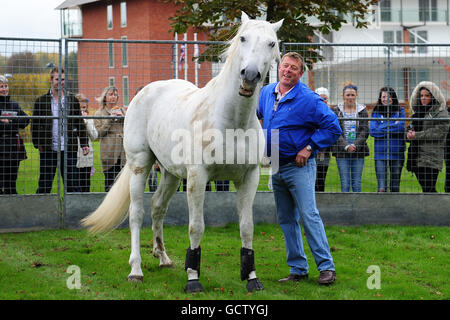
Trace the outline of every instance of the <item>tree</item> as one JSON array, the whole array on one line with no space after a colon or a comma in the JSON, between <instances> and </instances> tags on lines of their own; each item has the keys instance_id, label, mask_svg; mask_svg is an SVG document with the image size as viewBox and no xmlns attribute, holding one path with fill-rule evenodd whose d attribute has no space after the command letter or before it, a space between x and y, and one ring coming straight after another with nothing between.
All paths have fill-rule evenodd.
<instances>
[{"instance_id":1,"label":"tree","mask_svg":"<svg viewBox=\"0 0 450 320\"><path fill-rule=\"evenodd\" d=\"M210 36L210 40L217 41L229 40L235 32L242 10L252 18L264 19L270 22L276 22L284 18L284 23L278 34L280 40L284 42L298 42L307 43L311 42L315 31L326 34L333 30L339 30L346 21L343 16L348 15L352 16L352 23L358 28L366 27L368 23L364 17L379 0L365 0L361 1L351 0L298 0L294 1L284 0L251 0L247 1L237 0L162 0L178 6L175 16L171 17L171 32L184 33L190 26L196 30L207 32ZM311 25L308 21L308 17L313 17L319 20L321 24ZM313 60L320 59L317 55Z\"/></svg>"},{"instance_id":2,"label":"tree","mask_svg":"<svg viewBox=\"0 0 450 320\"><path fill-rule=\"evenodd\" d=\"M28 51L23 52L15 53L10 56L7 61L6 68L6 72L11 74L22 73L32 73L38 71L38 63L34 54Z\"/></svg>"}]
</instances>

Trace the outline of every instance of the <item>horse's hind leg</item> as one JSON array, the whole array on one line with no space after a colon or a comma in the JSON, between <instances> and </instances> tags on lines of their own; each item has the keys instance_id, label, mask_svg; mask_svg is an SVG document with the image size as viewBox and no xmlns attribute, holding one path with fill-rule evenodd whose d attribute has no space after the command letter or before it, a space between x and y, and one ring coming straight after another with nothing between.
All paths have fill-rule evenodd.
<instances>
[{"instance_id":1,"label":"horse's hind leg","mask_svg":"<svg viewBox=\"0 0 450 320\"><path fill-rule=\"evenodd\" d=\"M129 157L127 159L132 170L132 173L130 181L130 201L129 224L131 232L131 252L129 262L131 267L131 271L128 277L129 281L143 281L143 273L141 267L140 242L140 231L142 224L145 211L144 210L144 193L146 181L152 164L155 160L153 155L149 152L141 152L137 154Z\"/></svg>"},{"instance_id":2,"label":"horse's hind leg","mask_svg":"<svg viewBox=\"0 0 450 320\"><path fill-rule=\"evenodd\" d=\"M168 208L169 202L171 198L178 188L179 180L180 179L161 168L162 173L160 182L157 191L153 194L152 201L152 212L151 210L152 218L153 242L153 255L160 259L160 267L170 267L174 265L167 255L165 250L163 234L163 220Z\"/></svg>"}]
</instances>

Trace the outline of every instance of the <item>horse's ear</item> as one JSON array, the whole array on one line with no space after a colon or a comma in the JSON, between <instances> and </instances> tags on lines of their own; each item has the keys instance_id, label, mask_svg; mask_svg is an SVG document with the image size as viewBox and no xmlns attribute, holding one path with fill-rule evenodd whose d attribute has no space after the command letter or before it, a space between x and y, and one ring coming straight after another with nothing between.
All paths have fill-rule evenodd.
<instances>
[{"instance_id":1,"label":"horse's ear","mask_svg":"<svg viewBox=\"0 0 450 320\"><path fill-rule=\"evenodd\" d=\"M242 24L250 20L247 14L243 11L242 10L241 18L241 22Z\"/></svg>"},{"instance_id":2,"label":"horse's ear","mask_svg":"<svg viewBox=\"0 0 450 320\"><path fill-rule=\"evenodd\" d=\"M276 33L281 27L283 23L284 19L281 19L281 20L275 23L271 24L273 28L273 29Z\"/></svg>"}]
</instances>

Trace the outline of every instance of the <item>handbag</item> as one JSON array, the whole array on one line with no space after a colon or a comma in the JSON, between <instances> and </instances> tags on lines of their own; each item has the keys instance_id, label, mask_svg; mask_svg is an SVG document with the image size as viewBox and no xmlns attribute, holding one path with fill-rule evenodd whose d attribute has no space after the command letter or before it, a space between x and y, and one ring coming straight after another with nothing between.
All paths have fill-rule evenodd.
<instances>
[{"instance_id":1,"label":"handbag","mask_svg":"<svg viewBox=\"0 0 450 320\"><path fill-rule=\"evenodd\" d=\"M81 146L79 137L77 137L78 148L77 151L77 160L76 167L79 168L93 167L94 163L94 151L90 142L89 143L89 153L85 155L83 154L83 150Z\"/></svg>"}]
</instances>

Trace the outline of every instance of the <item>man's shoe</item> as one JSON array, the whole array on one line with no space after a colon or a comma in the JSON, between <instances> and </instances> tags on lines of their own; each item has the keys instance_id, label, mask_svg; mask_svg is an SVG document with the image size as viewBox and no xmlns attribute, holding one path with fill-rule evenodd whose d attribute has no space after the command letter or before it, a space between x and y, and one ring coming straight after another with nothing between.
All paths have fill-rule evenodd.
<instances>
[{"instance_id":1,"label":"man's shoe","mask_svg":"<svg viewBox=\"0 0 450 320\"><path fill-rule=\"evenodd\" d=\"M290 281L299 282L297 281L303 280L308 278L308 274L301 275L295 274L290 274L288 277L280 279L278 282L282 283Z\"/></svg>"},{"instance_id":2,"label":"man's shoe","mask_svg":"<svg viewBox=\"0 0 450 320\"><path fill-rule=\"evenodd\" d=\"M329 285L333 283L336 279L336 272L332 270L325 270L320 272L320 276L318 282L321 285Z\"/></svg>"}]
</instances>

